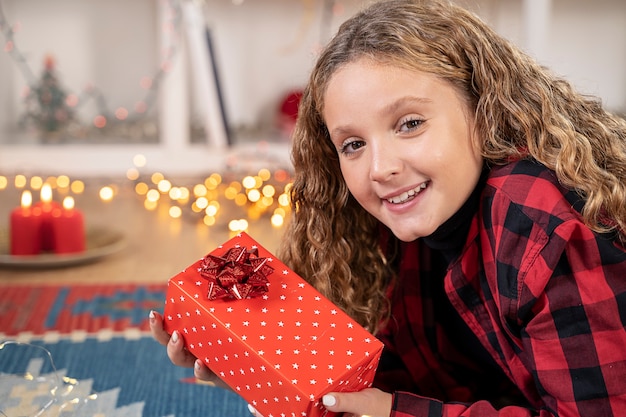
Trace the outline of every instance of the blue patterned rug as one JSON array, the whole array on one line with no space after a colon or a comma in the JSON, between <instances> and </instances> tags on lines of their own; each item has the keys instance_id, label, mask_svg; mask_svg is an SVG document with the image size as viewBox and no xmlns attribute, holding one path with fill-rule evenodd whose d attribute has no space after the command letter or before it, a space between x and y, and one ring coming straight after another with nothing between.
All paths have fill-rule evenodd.
<instances>
[{"instance_id":1,"label":"blue patterned rug","mask_svg":"<svg viewBox=\"0 0 626 417\"><path fill-rule=\"evenodd\" d=\"M106 291L93 287L45 287L38 292L49 297L52 292L56 294L52 303L55 307L49 309L36 320L30 317L22 323L33 323L17 330L13 319L10 329L5 321L0 328L0 416L16 417L33 416L158 417L183 416L187 417L204 416L218 417L249 416L246 403L234 393L194 381L192 370L175 367L169 362L164 348L151 338L145 329L147 316L155 301L164 299L164 287L152 288L123 286L114 292L109 286ZM65 313L80 311L80 320L75 323L76 330L67 329L68 325L60 319ZM0 311L7 311L9 301L0 296ZM68 295L80 292L92 295L81 297ZM10 287L0 287L0 293L8 294Z\"/></svg>"}]
</instances>

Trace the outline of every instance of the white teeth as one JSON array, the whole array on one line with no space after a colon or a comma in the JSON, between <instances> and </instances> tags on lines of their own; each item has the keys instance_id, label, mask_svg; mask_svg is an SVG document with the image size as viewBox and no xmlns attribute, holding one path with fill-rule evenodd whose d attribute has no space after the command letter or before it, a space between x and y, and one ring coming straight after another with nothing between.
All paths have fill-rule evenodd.
<instances>
[{"instance_id":1,"label":"white teeth","mask_svg":"<svg viewBox=\"0 0 626 417\"><path fill-rule=\"evenodd\" d=\"M403 203L407 201L411 198L413 197L424 189L425 189L427 184L426 183L422 183L417 187L413 189L403 193L397 196L387 199L387 201L394 204L398 204Z\"/></svg>"}]
</instances>

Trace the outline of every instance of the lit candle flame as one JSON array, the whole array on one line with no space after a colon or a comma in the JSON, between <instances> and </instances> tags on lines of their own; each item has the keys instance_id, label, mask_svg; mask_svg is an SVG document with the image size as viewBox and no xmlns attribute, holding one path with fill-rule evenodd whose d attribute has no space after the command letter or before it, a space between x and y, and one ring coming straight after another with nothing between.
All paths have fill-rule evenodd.
<instances>
[{"instance_id":1,"label":"lit candle flame","mask_svg":"<svg viewBox=\"0 0 626 417\"><path fill-rule=\"evenodd\" d=\"M40 194L41 201L45 203L50 203L52 200L52 190L50 184L47 183L42 186Z\"/></svg>"},{"instance_id":2,"label":"lit candle flame","mask_svg":"<svg viewBox=\"0 0 626 417\"><path fill-rule=\"evenodd\" d=\"M22 194L21 199L21 207L24 208L29 208L32 204L32 195L30 191L29 190L25 190Z\"/></svg>"},{"instance_id":3,"label":"lit candle flame","mask_svg":"<svg viewBox=\"0 0 626 417\"><path fill-rule=\"evenodd\" d=\"M67 210L70 210L74 208L75 204L74 198L70 196L68 196L64 198L63 203L63 208Z\"/></svg>"}]
</instances>

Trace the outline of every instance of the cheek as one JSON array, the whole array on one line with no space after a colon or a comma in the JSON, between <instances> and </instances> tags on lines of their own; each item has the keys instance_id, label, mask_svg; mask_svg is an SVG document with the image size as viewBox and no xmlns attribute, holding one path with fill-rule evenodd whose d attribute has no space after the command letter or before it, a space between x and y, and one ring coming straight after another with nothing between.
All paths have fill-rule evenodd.
<instances>
[{"instance_id":1,"label":"cheek","mask_svg":"<svg viewBox=\"0 0 626 417\"><path fill-rule=\"evenodd\" d=\"M345 183L350 193L354 197L359 201L361 200L361 196L364 192L365 185L367 182L367 175L360 170L358 168L355 164L351 164L340 164L341 172Z\"/></svg>"}]
</instances>

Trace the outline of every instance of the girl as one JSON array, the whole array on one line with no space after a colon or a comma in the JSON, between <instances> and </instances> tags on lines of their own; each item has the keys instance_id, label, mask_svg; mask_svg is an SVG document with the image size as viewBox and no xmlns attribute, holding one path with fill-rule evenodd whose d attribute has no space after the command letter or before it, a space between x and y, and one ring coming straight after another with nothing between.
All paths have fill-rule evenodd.
<instances>
[{"instance_id":1,"label":"girl","mask_svg":"<svg viewBox=\"0 0 626 417\"><path fill-rule=\"evenodd\" d=\"M374 387L357 393L331 393L323 398L328 410L368 416L617 416L626 413L626 249L626 122L606 112L597 100L577 94L569 84L544 69L465 10L442 1L394 0L374 4L346 22L318 59L302 99L293 144L295 179L291 194L294 213L279 257L386 343ZM167 346L174 363L191 363L178 339ZM153 319L155 337L165 343L169 338ZM196 376L210 378L208 370L197 364Z\"/></svg>"}]
</instances>

